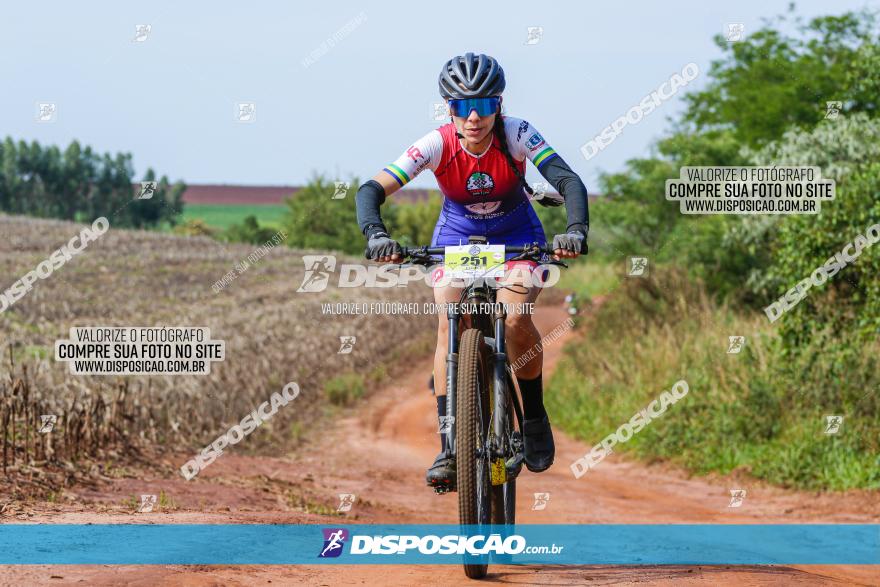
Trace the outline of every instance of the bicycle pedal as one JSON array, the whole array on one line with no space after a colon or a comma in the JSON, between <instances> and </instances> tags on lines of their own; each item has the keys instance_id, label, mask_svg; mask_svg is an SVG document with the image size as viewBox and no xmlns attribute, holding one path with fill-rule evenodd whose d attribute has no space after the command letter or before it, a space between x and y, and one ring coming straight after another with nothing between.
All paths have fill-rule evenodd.
<instances>
[{"instance_id":1,"label":"bicycle pedal","mask_svg":"<svg viewBox=\"0 0 880 587\"><path fill-rule=\"evenodd\" d=\"M431 484L427 485L432 488L437 494L443 494L457 490L451 480L439 480Z\"/></svg>"},{"instance_id":2,"label":"bicycle pedal","mask_svg":"<svg viewBox=\"0 0 880 587\"><path fill-rule=\"evenodd\" d=\"M521 471L524 461L524 454L520 452L513 457L512 457L506 461L505 466L507 473L508 478L516 478Z\"/></svg>"},{"instance_id":3,"label":"bicycle pedal","mask_svg":"<svg viewBox=\"0 0 880 587\"><path fill-rule=\"evenodd\" d=\"M448 483L440 483L431 486L436 494L440 495L455 491L455 487Z\"/></svg>"}]
</instances>

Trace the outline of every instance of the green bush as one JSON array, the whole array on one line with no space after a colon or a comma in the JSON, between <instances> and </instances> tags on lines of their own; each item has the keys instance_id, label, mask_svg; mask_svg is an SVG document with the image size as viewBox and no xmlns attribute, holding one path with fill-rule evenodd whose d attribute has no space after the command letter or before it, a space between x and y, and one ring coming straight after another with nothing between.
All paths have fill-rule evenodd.
<instances>
[{"instance_id":1,"label":"green bush","mask_svg":"<svg viewBox=\"0 0 880 587\"><path fill-rule=\"evenodd\" d=\"M365 390L364 378L360 375L355 373L348 373L342 375L336 376L327 380L324 385L324 393L330 403L339 406L345 406L364 396Z\"/></svg>"},{"instance_id":2,"label":"green bush","mask_svg":"<svg viewBox=\"0 0 880 587\"><path fill-rule=\"evenodd\" d=\"M191 219L173 228L174 233L187 236L207 236L212 237L216 236L216 230L207 225L203 219Z\"/></svg>"},{"instance_id":3,"label":"green bush","mask_svg":"<svg viewBox=\"0 0 880 587\"><path fill-rule=\"evenodd\" d=\"M223 240L234 242L242 242L256 244L263 244L272 239L277 231L270 228L260 226L256 216L250 215L244 218L242 224L234 224L222 233Z\"/></svg>"},{"instance_id":4,"label":"green bush","mask_svg":"<svg viewBox=\"0 0 880 587\"><path fill-rule=\"evenodd\" d=\"M736 216L711 215L682 219L671 233L665 244L657 253L657 261L671 263L687 269L691 275L705 283L709 291L739 304L756 307L766 303L767 298L775 291L775 285L767 271L772 259L772 241L775 219L771 217L761 217L746 219Z\"/></svg>"}]
</instances>

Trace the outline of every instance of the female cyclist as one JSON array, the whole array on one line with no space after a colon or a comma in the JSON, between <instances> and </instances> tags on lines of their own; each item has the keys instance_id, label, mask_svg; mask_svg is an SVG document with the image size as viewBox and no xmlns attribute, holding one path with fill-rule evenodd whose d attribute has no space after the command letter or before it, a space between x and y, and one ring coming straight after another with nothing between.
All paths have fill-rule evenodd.
<instances>
[{"instance_id":1,"label":"female cyclist","mask_svg":"<svg viewBox=\"0 0 880 587\"><path fill-rule=\"evenodd\" d=\"M427 134L406 149L402 155L359 188L356 198L358 222L368 241L365 257L381 262L402 262L402 248L390 236L380 216L380 206L387 196L397 191L426 168L432 171L445 198L430 246L467 244L469 236L486 236L490 244L521 245L547 241L543 228L525 192L533 193L524 179L526 157L563 198L569 218L566 233L553 237L554 258L572 258L587 252L588 214L586 186L529 122L500 114L506 76L495 58L469 53L447 61L439 76L440 95L447 101L453 121ZM555 447L542 395L542 352L538 354L516 372L524 406L524 448L526 468L534 472L544 471L553 463ZM518 358L530 349L539 349L540 335L528 313L512 312L506 318L508 356ZM448 325L445 312L438 315L438 334L434 365L438 417L446 415L446 364ZM429 486L454 485L456 470L454 458L447 452L445 434L441 434L441 452L426 474ZM507 282L525 286L497 291L497 301L521 308L521 304L534 302L541 290L527 277ZM459 302L460 288L434 287L436 303ZM546 198L537 200L544 205L558 205L563 202ZM507 262L507 273L516 279L511 263ZM520 260L534 269L535 263Z\"/></svg>"}]
</instances>

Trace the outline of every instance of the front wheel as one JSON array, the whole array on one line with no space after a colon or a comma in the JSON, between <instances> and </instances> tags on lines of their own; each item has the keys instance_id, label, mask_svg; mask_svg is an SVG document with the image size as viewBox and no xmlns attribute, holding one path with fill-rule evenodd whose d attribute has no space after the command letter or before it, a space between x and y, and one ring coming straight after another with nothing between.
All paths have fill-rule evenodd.
<instances>
[{"instance_id":1,"label":"front wheel","mask_svg":"<svg viewBox=\"0 0 880 587\"><path fill-rule=\"evenodd\" d=\"M456 391L456 436L455 440L458 496L460 525L477 525L484 526L489 524L491 515L492 487L490 483L490 457L487 453L485 443L489 427L489 378L488 359L483 334L477 329L467 329L461 336ZM466 577L477 579L486 577L488 564L464 564Z\"/></svg>"}]
</instances>

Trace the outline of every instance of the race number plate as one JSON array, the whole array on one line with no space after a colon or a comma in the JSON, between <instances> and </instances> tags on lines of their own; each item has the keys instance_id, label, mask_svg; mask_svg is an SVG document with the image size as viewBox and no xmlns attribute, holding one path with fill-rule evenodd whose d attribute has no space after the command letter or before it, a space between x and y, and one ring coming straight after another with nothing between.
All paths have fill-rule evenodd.
<instances>
[{"instance_id":1,"label":"race number plate","mask_svg":"<svg viewBox=\"0 0 880 587\"><path fill-rule=\"evenodd\" d=\"M504 245L469 244L469 245L446 246L444 258L445 272L453 277L460 278L495 277L504 277Z\"/></svg>"}]
</instances>

